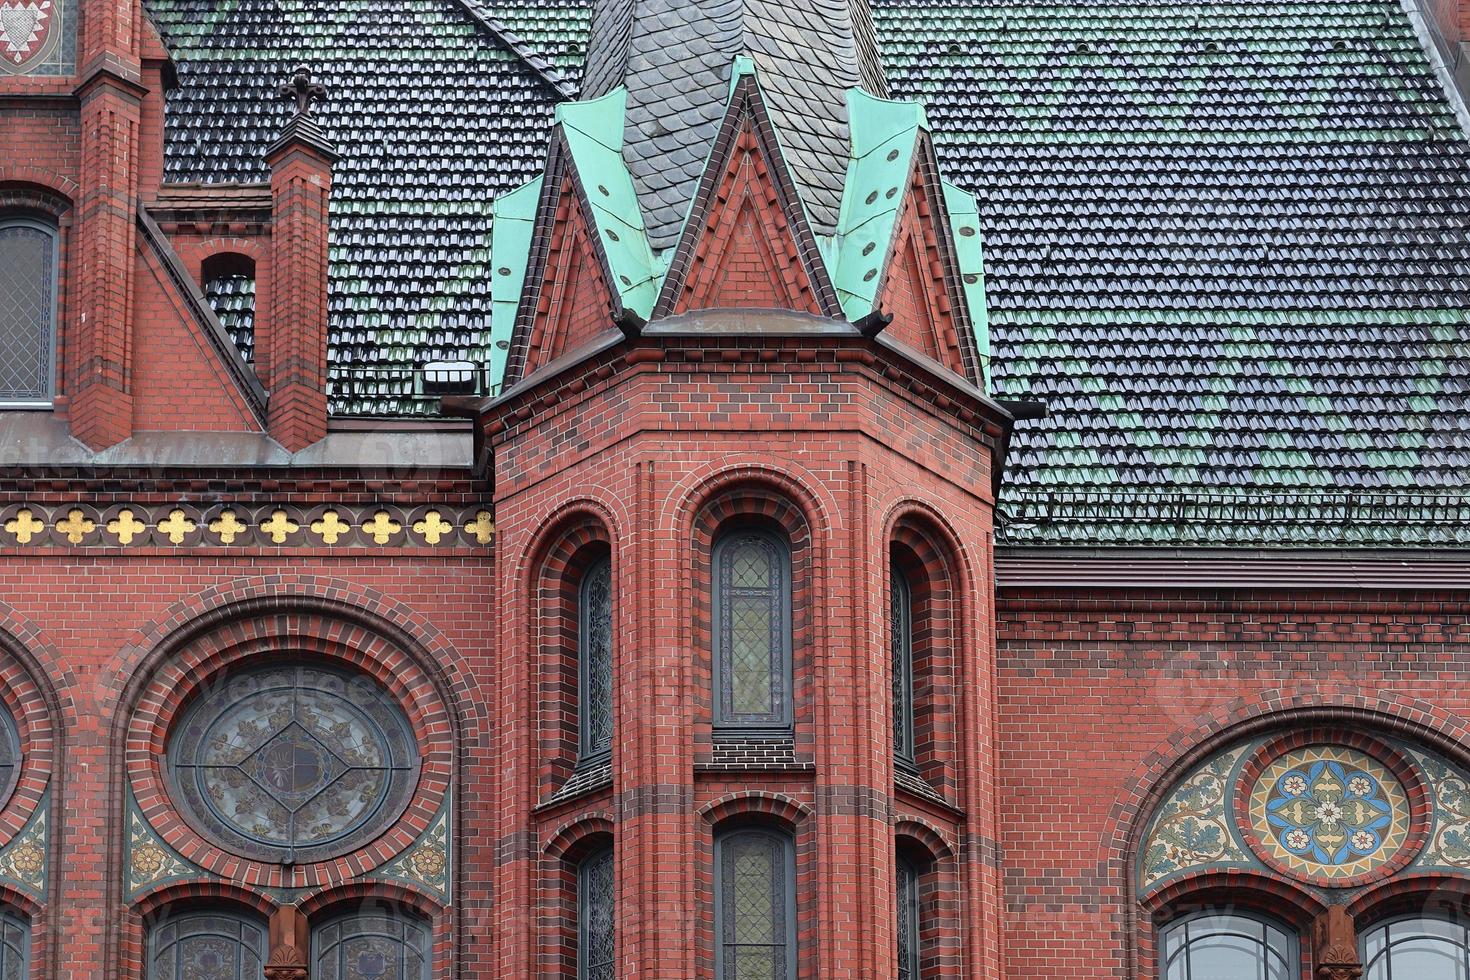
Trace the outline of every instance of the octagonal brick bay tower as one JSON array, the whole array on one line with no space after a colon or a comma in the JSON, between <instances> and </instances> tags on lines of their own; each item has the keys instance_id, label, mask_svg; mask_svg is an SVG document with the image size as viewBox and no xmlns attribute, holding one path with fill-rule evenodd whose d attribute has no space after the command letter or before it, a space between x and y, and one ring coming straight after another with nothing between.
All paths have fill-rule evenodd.
<instances>
[{"instance_id":1,"label":"octagonal brick bay tower","mask_svg":"<svg viewBox=\"0 0 1470 980\"><path fill-rule=\"evenodd\" d=\"M498 616L496 822L495 926L499 976L692 977L974 977L994 970L999 944L993 756L992 506L1012 415L985 394L989 350L975 199L941 181L922 106L887 99L866 4L844 0L601 0L595 12L583 100L560 105L543 176L496 202L493 291L501 396L464 404L494 461Z\"/></svg>"}]
</instances>

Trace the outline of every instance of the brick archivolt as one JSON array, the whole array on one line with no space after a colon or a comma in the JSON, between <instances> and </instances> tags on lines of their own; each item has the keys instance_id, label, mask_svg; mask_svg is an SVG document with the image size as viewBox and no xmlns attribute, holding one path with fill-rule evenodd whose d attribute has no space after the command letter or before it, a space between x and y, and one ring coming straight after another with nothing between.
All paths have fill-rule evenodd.
<instances>
[{"instance_id":1,"label":"brick archivolt","mask_svg":"<svg viewBox=\"0 0 1470 980\"><path fill-rule=\"evenodd\" d=\"M485 547L493 541L496 527L489 509L434 506L410 508L394 505L206 505L167 502L163 503L121 503L103 507L86 504L14 504L0 511L0 549L15 550L70 548L315 548L389 549L410 547L444 549Z\"/></svg>"}]
</instances>

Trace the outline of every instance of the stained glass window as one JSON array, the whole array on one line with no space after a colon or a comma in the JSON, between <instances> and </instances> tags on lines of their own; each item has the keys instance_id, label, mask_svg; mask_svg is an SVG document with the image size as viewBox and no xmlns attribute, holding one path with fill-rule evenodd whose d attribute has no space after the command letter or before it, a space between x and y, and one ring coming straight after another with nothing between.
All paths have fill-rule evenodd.
<instances>
[{"instance_id":1,"label":"stained glass window","mask_svg":"<svg viewBox=\"0 0 1470 980\"><path fill-rule=\"evenodd\" d=\"M900 859L897 864L896 892L898 955L898 980L920 980L919 944L920 929L919 916L919 870L907 861Z\"/></svg>"},{"instance_id":2,"label":"stained glass window","mask_svg":"<svg viewBox=\"0 0 1470 980\"><path fill-rule=\"evenodd\" d=\"M892 704L895 753L901 760L913 761L915 755L912 638L912 593L907 577L895 561L890 567L890 631L892 674Z\"/></svg>"},{"instance_id":3,"label":"stained glass window","mask_svg":"<svg viewBox=\"0 0 1470 980\"><path fill-rule=\"evenodd\" d=\"M266 928L262 922L225 912L197 912L160 920L150 929L149 980L261 980L266 953ZM10 980L10 974L4 973L5 980Z\"/></svg>"},{"instance_id":4,"label":"stained glass window","mask_svg":"<svg viewBox=\"0 0 1470 980\"><path fill-rule=\"evenodd\" d=\"M55 227L31 219L0 220L0 404L49 404L53 393L53 367L56 326L56 296L57 236Z\"/></svg>"},{"instance_id":5,"label":"stained glass window","mask_svg":"<svg viewBox=\"0 0 1470 980\"><path fill-rule=\"evenodd\" d=\"M613 670L611 562L603 558L593 564L584 575L579 598L579 630L581 751L584 756L596 755L610 750L613 727Z\"/></svg>"},{"instance_id":6,"label":"stained glass window","mask_svg":"<svg viewBox=\"0 0 1470 980\"><path fill-rule=\"evenodd\" d=\"M1161 952L1161 976L1167 980L1295 980L1299 973L1295 938L1291 934L1267 920L1241 914L1204 912L1170 925L1165 931Z\"/></svg>"},{"instance_id":7,"label":"stained glass window","mask_svg":"<svg viewBox=\"0 0 1470 980\"><path fill-rule=\"evenodd\" d=\"M765 830L742 830L724 834L716 841L716 867L717 977L721 980L792 980L796 977L793 843L789 836Z\"/></svg>"},{"instance_id":8,"label":"stained glass window","mask_svg":"<svg viewBox=\"0 0 1470 980\"><path fill-rule=\"evenodd\" d=\"M299 665L259 669L228 678L198 699L172 734L168 754L180 808L203 831L228 849L261 860L306 862L348 852L375 837L403 813L417 779L418 751L406 717L394 699L370 678Z\"/></svg>"},{"instance_id":9,"label":"stained glass window","mask_svg":"<svg viewBox=\"0 0 1470 980\"><path fill-rule=\"evenodd\" d=\"M584 860L579 870L578 899L579 923L579 980L616 980L615 949L615 888L613 851L609 848L593 855Z\"/></svg>"},{"instance_id":10,"label":"stained glass window","mask_svg":"<svg viewBox=\"0 0 1470 980\"><path fill-rule=\"evenodd\" d=\"M416 918L375 909L342 917L328 922L313 932L313 953L315 964L311 980L429 980L431 935L426 923Z\"/></svg>"},{"instance_id":11,"label":"stained glass window","mask_svg":"<svg viewBox=\"0 0 1470 980\"><path fill-rule=\"evenodd\" d=\"M28 922L15 913L7 911L0 911L0 980L24 980L29 977L30 929Z\"/></svg>"},{"instance_id":12,"label":"stained glass window","mask_svg":"<svg viewBox=\"0 0 1470 980\"><path fill-rule=\"evenodd\" d=\"M788 546L774 535L759 531L740 531L724 536L714 550L715 678L715 724L723 726L764 727L790 726L791 720L791 602L790 557Z\"/></svg>"},{"instance_id":13,"label":"stained glass window","mask_svg":"<svg viewBox=\"0 0 1470 980\"><path fill-rule=\"evenodd\" d=\"M1365 933L1361 940L1364 969L1363 980L1466 980L1470 975L1470 936L1465 925L1457 921L1437 918L1415 917L1387 922Z\"/></svg>"}]
</instances>

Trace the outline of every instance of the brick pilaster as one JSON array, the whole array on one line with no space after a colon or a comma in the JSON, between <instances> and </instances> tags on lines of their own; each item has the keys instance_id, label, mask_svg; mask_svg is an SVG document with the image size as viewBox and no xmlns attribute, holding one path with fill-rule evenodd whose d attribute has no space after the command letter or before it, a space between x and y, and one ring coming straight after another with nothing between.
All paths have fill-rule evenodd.
<instances>
[{"instance_id":1,"label":"brick pilaster","mask_svg":"<svg viewBox=\"0 0 1470 980\"><path fill-rule=\"evenodd\" d=\"M328 213L333 163L339 158L317 126L299 113L267 153L273 200L273 225L270 263L273 283L265 318L257 318L257 348L260 352L259 368L269 392L268 433L294 453L326 436L326 415Z\"/></svg>"},{"instance_id":2,"label":"brick pilaster","mask_svg":"<svg viewBox=\"0 0 1470 980\"><path fill-rule=\"evenodd\" d=\"M96 72L80 88L82 146L80 184L83 190L77 207L71 313L66 336L64 387L70 403L72 434L96 450L126 440L132 433L131 366L137 195L137 161L142 89L122 76L105 70Z\"/></svg>"}]
</instances>

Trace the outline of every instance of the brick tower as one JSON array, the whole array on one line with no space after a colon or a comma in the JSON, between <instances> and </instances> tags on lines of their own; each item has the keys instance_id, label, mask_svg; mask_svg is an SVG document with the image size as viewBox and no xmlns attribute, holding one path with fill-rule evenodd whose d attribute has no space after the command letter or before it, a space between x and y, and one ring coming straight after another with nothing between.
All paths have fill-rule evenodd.
<instances>
[{"instance_id":1,"label":"brick tower","mask_svg":"<svg viewBox=\"0 0 1470 980\"><path fill-rule=\"evenodd\" d=\"M865 3L754 3L609 0L595 12L584 100L560 106L544 176L496 203L495 330L506 351L501 396L471 406L494 463L500 656L495 669L496 844L497 976L645 977L977 977L994 968L999 949L993 749L992 503L1011 418L986 392L985 314L975 200L941 181L921 106L887 99Z\"/></svg>"}]
</instances>

